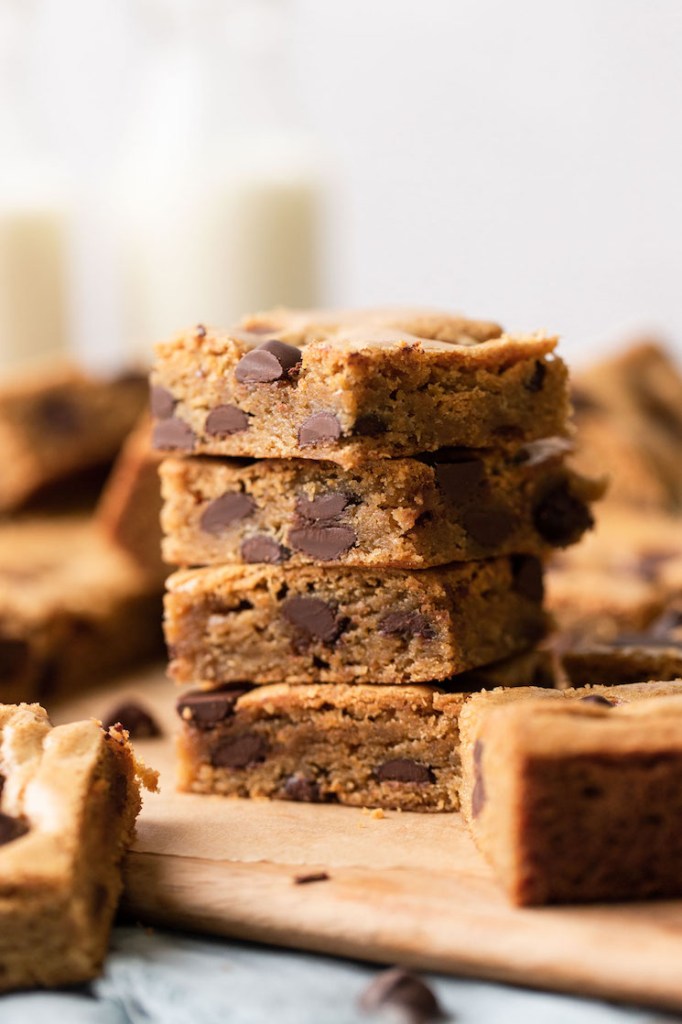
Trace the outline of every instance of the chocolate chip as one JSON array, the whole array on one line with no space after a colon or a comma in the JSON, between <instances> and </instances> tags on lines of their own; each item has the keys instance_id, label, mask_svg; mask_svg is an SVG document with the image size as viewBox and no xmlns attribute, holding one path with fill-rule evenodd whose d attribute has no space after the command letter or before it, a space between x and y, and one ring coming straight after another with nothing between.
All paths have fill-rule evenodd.
<instances>
[{"instance_id":1,"label":"chocolate chip","mask_svg":"<svg viewBox=\"0 0 682 1024\"><path fill-rule=\"evenodd\" d=\"M132 701L117 706L104 718L103 725L107 729L120 723L129 733L131 738L136 739L156 737L160 735L161 731L157 722L145 708Z\"/></svg>"},{"instance_id":2,"label":"chocolate chip","mask_svg":"<svg viewBox=\"0 0 682 1024\"><path fill-rule=\"evenodd\" d=\"M353 435L372 437L382 435L388 430L387 425L383 419L375 414L366 414L358 418L355 423L353 429Z\"/></svg>"},{"instance_id":3,"label":"chocolate chip","mask_svg":"<svg viewBox=\"0 0 682 1024\"><path fill-rule=\"evenodd\" d=\"M333 643L338 637L341 626L334 608L319 598L299 596L293 596L285 600L281 606L283 616L289 622L310 637L321 640L326 643Z\"/></svg>"},{"instance_id":4,"label":"chocolate chip","mask_svg":"<svg viewBox=\"0 0 682 1024\"><path fill-rule=\"evenodd\" d=\"M218 534L234 523L253 514L256 507L254 500L248 495L241 492L226 492L208 505L202 514L200 520L200 527L205 533Z\"/></svg>"},{"instance_id":5,"label":"chocolate chip","mask_svg":"<svg viewBox=\"0 0 682 1024\"><path fill-rule=\"evenodd\" d=\"M378 629L382 635L399 635L405 638L419 637L426 640L431 640L436 637L436 629L427 617L417 611L400 611L390 613L379 622Z\"/></svg>"},{"instance_id":6,"label":"chocolate chip","mask_svg":"<svg viewBox=\"0 0 682 1024\"><path fill-rule=\"evenodd\" d=\"M179 698L176 704L176 711L183 720L198 729L211 729L233 715L236 704L240 697L249 692L253 687L249 684L240 683L231 685L220 690L206 691L192 691Z\"/></svg>"},{"instance_id":7,"label":"chocolate chip","mask_svg":"<svg viewBox=\"0 0 682 1024\"><path fill-rule=\"evenodd\" d=\"M544 589L542 567L541 562L533 556L517 555L511 557L511 565L514 584L514 589L523 596L532 601L541 602L544 596Z\"/></svg>"},{"instance_id":8,"label":"chocolate chip","mask_svg":"<svg viewBox=\"0 0 682 1024\"><path fill-rule=\"evenodd\" d=\"M338 440L341 435L341 426L335 414L331 412L318 412L307 418L301 425L298 432L298 441L300 448L321 443Z\"/></svg>"},{"instance_id":9,"label":"chocolate chip","mask_svg":"<svg viewBox=\"0 0 682 1024\"><path fill-rule=\"evenodd\" d=\"M296 802L316 803L321 802L322 798L318 783L313 779L307 777L301 773L297 773L287 778L284 785L284 794L286 798Z\"/></svg>"},{"instance_id":10,"label":"chocolate chip","mask_svg":"<svg viewBox=\"0 0 682 1024\"><path fill-rule=\"evenodd\" d=\"M468 534L481 545L485 547L502 544L511 535L518 525L517 517L510 511L503 507L499 506L490 508L470 509L464 513L462 519L463 525Z\"/></svg>"},{"instance_id":11,"label":"chocolate chip","mask_svg":"<svg viewBox=\"0 0 682 1024\"><path fill-rule=\"evenodd\" d=\"M46 395L42 398L37 407L37 416L43 427L54 433L62 435L73 435L79 433L84 426L80 410L69 396L55 393Z\"/></svg>"},{"instance_id":12,"label":"chocolate chip","mask_svg":"<svg viewBox=\"0 0 682 1024\"><path fill-rule=\"evenodd\" d=\"M580 698L581 702L600 706L613 707L613 702L609 700L601 694L590 694Z\"/></svg>"},{"instance_id":13,"label":"chocolate chip","mask_svg":"<svg viewBox=\"0 0 682 1024\"><path fill-rule=\"evenodd\" d=\"M26 641L12 638L0 638L0 680L7 682L21 679L28 668L30 660L30 647Z\"/></svg>"},{"instance_id":14,"label":"chocolate chip","mask_svg":"<svg viewBox=\"0 0 682 1024\"><path fill-rule=\"evenodd\" d=\"M241 542L241 557L245 563L256 563L279 564L288 559L290 553L273 538L266 535L254 535Z\"/></svg>"},{"instance_id":15,"label":"chocolate chip","mask_svg":"<svg viewBox=\"0 0 682 1024\"><path fill-rule=\"evenodd\" d=\"M547 365L536 359L533 371L525 384L527 390L534 393L541 391L546 377L547 369Z\"/></svg>"},{"instance_id":16,"label":"chocolate chip","mask_svg":"<svg viewBox=\"0 0 682 1024\"><path fill-rule=\"evenodd\" d=\"M471 809L472 817L476 818L482 810L486 800L486 794L482 768L482 760L484 748L484 743L478 739L475 742L473 751L474 781L471 800Z\"/></svg>"},{"instance_id":17,"label":"chocolate chip","mask_svg":"<svg viewBox=\"0 0 682 1024\"><path fill-rule=\"evenodd\" d=\"M459 506L465 505L476 499L476 490L485 482L485 464L479 458L465 457L459 460L451 461L432 461L437 485L448 499Z\"/></svg>"},{"instance_id":18,"label":"chocolate chip","mask_svg":"<svg viewBox=\"0 0 682 1024\"><path fill-rule=\"evenodd\" d=\"M159 422L155 425L153 436L153 448L158 449L192 451L195 445L196 438L191 426L179 418L174 416Z\"/></svg>"},{"instance_id":19,"label":"chocolate chip","mask_svg":"<svg viewBox=\"0 0 682 1024\"><path fill-rule=\"evenodd\" d=\"M427 766L408 758L397 758L385 762L376 768L374 772L377 779L382 782L387 781L405 783L435 783L435 776L432 770Z\"/></svg>"},{"instance_id":20,"label":"chocolate chip","mask_svg":"<svg viewBox=\"0 0 682 1024\"><path fill-rule=\"evenodd\" d=\"M292 548L303 552L313 558L324 561L337 559L351 548L357 542L357 535L351 527L343 526L317 526L309 525L293 529L289 532L288 540Z\"/></svg>"},{"instance_id":21,"label":"chocolate chip","mask_svg":"<svg viewBox=\"0 0 682 1024\"><path fill-rule=\"evenodd\" d=\"M202 324L198 324L195 333L198 338L202 338L206 337L207 332L206 327Z\"/></svg>"},{"instance_id":22,"label":"chocolate chip","mask_svg":"<svg viewBox=\"0 0 682 1024\"><path fill-rule=\"evenodd\" d=\"M246 733L238 737L226 739L218 744L213 750L211 757L212 766L240 769L265 760L269 749L267 741L263 737L253 733Z\"/></svg>"},{"instance_id":23,"label":"chocolate chip","mask_svg":"<svg viewBox=\"0 0 682 1024\"><path fill-rule=\"evenodd\" d=\"M311 499L302 494L296 499L295 509L298 516L307 521L312 522L326 521L338 518L344 511L348 505L349 499L347 495L341 492L325 492Z\"/></svg>"},{"instance_id":24,"label":"chocolate chip","mask_svg":"<svg viewBox=\"0 0 682 1024\"><path fill-rule=\"evenodd\" d=\"M583 501L571 494L566 482L561 482L544 495L533 511L533 521L537 531L543 539L555 546L564 547L578 540L586 530L595 524L589 508Z\"/></svg>"},{"instance_id":25,"label":"chocolate chip","mask_svg":"<svg viewBox=\"0 0 682 1024\"><path fill-rule=\"evenodd\" d=\"M249 429L249 416L237 406L229 404L222 404L211 410L206 419L205 428L206 433L212 436L227 436Z\"/></svg>"},{"instance_id":26,"label":"chocolate chip","mask_svg":"<svg viewBox=\"0 0 682 1024\"><path fill-rule=\"evenodd\" d=\"M362 993L359 1000L359 1007L366 1012L375 1013L387 1010L395 1013L402 1024L429 1024L436 1021L444 1021L446 1017L436 997L428 986L417 976L403 969L396 967L379 974Z\"/></svg>"},{"instance_id":27,"label":"chocolate chip","mask_svg":"<svg viewBox=\"0 0 682 1024\"><path fill-rule=\"evenodd\" d=\"M24 835L29 831L29 827L26 821L22 818L16 817L0 812L0 846L7 844L19 838Z\"/></svg>"},{"instance_id":28,"label":"chocolate chip","mask_svg":"<svg viewBox=\"0 0 682 1024\"><path fill-rule=\"evenodd\" d=\"M329 875L326 871L320 871L294 876L294 883L298 885L314 883L331 879Z\"/></svg>"},{"instance_id":29,"label":"chocolate chip","mask_svg":"<svg viewBox=\"0 0 682 1024\"><path fill-rule=\"evenodd\" d=\"M290 371L300 363L302 356L301 351L298 347L289 345L277 340L270 340L246 353L239 361L235 370L235 375L238 382L246 384L268 383L280 380L288 375Z\"/></svg>"},{"instance_id":30,"label":"chocolate chip","mask_svg":"<svg viewBox=\"0 0 682 1024\"><path fill-rule=\"evenodd\" d=\"M150 408L153 416L159 419L167 419L173 416L176 400L170 391L160 386L153 386L150 390Z\"/></svg>"}]
</instances>

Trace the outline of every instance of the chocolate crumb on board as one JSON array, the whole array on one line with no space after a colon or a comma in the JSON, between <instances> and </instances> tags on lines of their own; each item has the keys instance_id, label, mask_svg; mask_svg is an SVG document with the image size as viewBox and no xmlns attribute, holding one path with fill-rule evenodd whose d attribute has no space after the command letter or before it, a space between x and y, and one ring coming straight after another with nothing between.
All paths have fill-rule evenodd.
<instances>
[{"instance_id":1,"label":"chocolate crumb on board","mask_svg":"<svg viewBox=\"0 0 682 1024\"><path fill-rule=\"evenodd\" d=\"M361 994L358 1003L360 1008L369 1013L380 1013L386 1010L393 1012L394 1017L405 1024L429 1024L436 1021L444 1021L448 1019L432 990L416 975L401 968L395 967L381 973L374 978Z\"/></svg>"},{"instance_id":2,"label":"chocolate crumb on board","mask_svg":"<svg viewBox=\"0 0 682 1024\"><path fill-rule=\"evenodd\" d=\"M324 871L319 872L316 872L298 875L294 876L294 884L299 885L308 884L330 880L330 875Z\"/></svg>"}]
</instances>

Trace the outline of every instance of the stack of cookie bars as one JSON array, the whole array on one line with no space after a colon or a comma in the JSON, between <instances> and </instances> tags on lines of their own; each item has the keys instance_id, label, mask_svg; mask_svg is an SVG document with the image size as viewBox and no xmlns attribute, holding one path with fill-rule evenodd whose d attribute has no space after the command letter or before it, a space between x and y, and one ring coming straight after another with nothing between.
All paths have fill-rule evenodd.
<instances>
[{"instance_id":1,"label":"stack of cookie bars","mask_svg":"<svg viewBox=\"0 0 682 1024\"><path fill-rule=\"evenodd\" d=\"M318 314L279 310L247 319L228 333L198 328L160 346L151 385L156 449L175 453L162 464L164 555L168 563L185 567L168 579L165 624L172 678L194 688L181 698L180 786L191 791L428 811L450 811L459 807L458 718L466 693L487 685L537 683L536 644L546 630L541 563L552 549L574 543L592 523L589 504L600 488L566 466L569 403L565 365L554 353L557 339L543 335L511 336L496 325L438 313L403 310Z\"/></svg>"}]
</instances>

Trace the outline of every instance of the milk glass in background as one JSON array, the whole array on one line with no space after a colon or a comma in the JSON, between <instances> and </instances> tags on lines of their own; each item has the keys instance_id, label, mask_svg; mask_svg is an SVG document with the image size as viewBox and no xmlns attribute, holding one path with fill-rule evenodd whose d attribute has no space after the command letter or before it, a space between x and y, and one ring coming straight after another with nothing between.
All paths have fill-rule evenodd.
<instances>
[{"instance_id":1,"label":"milk glass in background","mask_svg":"<svg viewBox=\"0 0 682 1024\"><path fill-rule=\"evenodd\" d=\"M197 322L226 326L244 313L278 304L309 306L320 302L320 242L324 177L315 147L300 125L287 37L290 9L285 0L144 0L139 7L142 28L150 34L149 58L139 104L116 178L113 197L118 213L124 333L129 351L145 361L151 358L153 342Z\"/></svg>"}]
</instances>

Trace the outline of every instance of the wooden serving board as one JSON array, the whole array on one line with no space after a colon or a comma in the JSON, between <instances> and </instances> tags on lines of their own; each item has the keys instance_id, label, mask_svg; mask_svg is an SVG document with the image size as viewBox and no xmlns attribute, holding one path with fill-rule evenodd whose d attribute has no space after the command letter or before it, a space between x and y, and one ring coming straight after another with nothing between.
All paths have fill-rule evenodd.
<instances>
[{"instance_id":1,"label":"wooden serving board","mask_svg":"<svg viewBox=\"0 0 682 1024\"><path fill-rule=\"evenodd\" d=\"M55 722L106 714L117 701L132 695L151 706L165 730L165 738L136 742L137 753L161 772L161 793L146 796L136 843L127 860L125 906L140 921L345 956L666 1007L682 1009L682 901L612 906L528 909L511 907L469 838L458 814L428 815L388 812L383 816L338 806L236 800L174 793L173 736L175 689L159 671L69 703L53 712ZM294 876L326 870L329 880L295 885Z\"/></svg>"}]
</instances>

